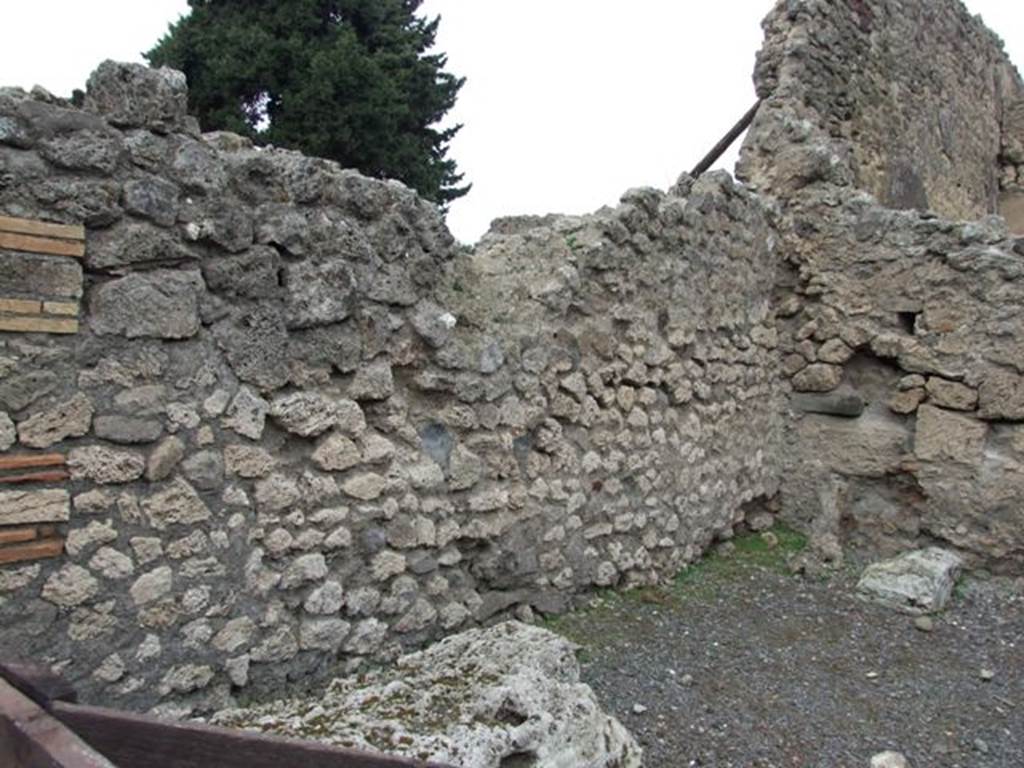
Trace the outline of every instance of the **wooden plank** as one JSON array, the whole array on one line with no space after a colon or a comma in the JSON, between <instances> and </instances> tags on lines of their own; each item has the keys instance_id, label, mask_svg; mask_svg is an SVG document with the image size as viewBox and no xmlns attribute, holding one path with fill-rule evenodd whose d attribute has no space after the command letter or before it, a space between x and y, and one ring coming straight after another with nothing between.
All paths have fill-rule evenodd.
<instances>
[{"instance_id":1,"label":"wooden plank","mask_svg":"<svg viewBox=\"0 0 1024 768\"><path fill-rule=\"evenodd\" d=\"M96 707L54 702L51 707L52 714L121 768L306 768L446 768L438 764L339 748L315 742L292 740L280 737L187 722L163 721L150 716L127 713Z\"/></svg>"},{"instance_id":2,"label":"wooden plank","mask_svg":"<svg viewBox=\"0 0 1024 768\"><path fill-rule=\"evenodd\" d=\"M0 764L7 768L117 768L109 760L92 749L79 737L36 703L7 682L0 680Z\"/></svg>"},{"instance_id":3,"label":"wooden plank","mask_svg":"<svg viewBox=\"0 0 1024 768\"><path fill-rule=\"evenodd\" d=\"M40 535L36 526L29 526L27 527L6 528L0 529L0 545L26 542L35 540Z\"/></svg>"},{"instance_id":4,"label":"wooden plank","mask_svg":"<svg viewBox=\"0 0 1024 768\"><path fill-rule=\"evenodd\" d=\"M79 303L72 302L44 301L42 309L46 314L55 315L77 316L79 312Z\"/></svg>"},{"instance_id":5,"label":"wooden plank","mask_svg":"<svg viewBox=\"0 0 1024 768\"><path fill-rule=\"evenodd\" d=\"M0 312L19 314L37 314L41 312L41 302L38 300L33 300L6 298L0 298Z\"/></svg>"},{"instance_id":6,"label":"wooden plank","mask_svg":"<svg viewBox=\"0 0 1024 768\"><path fill-rule=\"evenodd\" d=\"M55 453L47 454L27 454L0 456L0 470L18 470L39 467L62 466L66 465L66 458L63 454Z\"/></svg>"},{"instance_id":7,"label":"wooden plank","mask_svg":"<svg viewBox=\"0 0 1024 768\"><path fill-rule=\"evenodd\" d=\"M41 317L30 317L0 316L0 331L19 332L30 332L64 334L73 334L78 332L79 324L77 319L61 319Z\"/></svg>"},{"instance_id":8,"label":"wooden plank","mask_svg":"<svg viewBox=\"0 0 1024 768\"><path fill-rule=\"evenodd\" d=\"M34 482L45 482L47 483L60 482L70 479L70 474L65 470L51 470L13 475L0 475L0 484L16 484Z\"/></svg>"},{"instance_id":9,"label":"wooden plank","mask_svg":"<svg viewBox=\"0 0 1024 768\"><path fill-rule=\"evenodd\" d=\"M54 701L77 702L77 693L73 686L63 678L55 673L48 667L32 661L6 658L0 661L0 680L4 680L45 709Z\"/></svg>"},{"instance_id":10,"label":"wooden plank","mask_svg":"<svg viewBox=\"0 0 1024 768\"><path fill-rule=\"evenodd\" d=\"M0 231L80 241L85 239L85 230L83 225L66 225L12 217L0 216Z\"/></svg>"},{"instance_id":11,"label":"wooden plank","mask_svg":"<svg viewBox=\"0 0 1024 768\"><path fill-rule=\"evenodd\" d=\"M80 241L60 240L6 232L0 232L0 248L17 251L42 254L66 256L80 258L85 255L85 243Z\"/></svg>"},{"instance_id":12,"label":"wooden plank","mask_svg":"<svg viewBox=\"0 0 1024 768\"><path fill-rule=\"evenodd\" d=\"M60 538L55 538L34 542L4 547L0 547L0 565L19 562L24 562L57 557L63 553L64 540Z\"/></svg>"}]
</instances>

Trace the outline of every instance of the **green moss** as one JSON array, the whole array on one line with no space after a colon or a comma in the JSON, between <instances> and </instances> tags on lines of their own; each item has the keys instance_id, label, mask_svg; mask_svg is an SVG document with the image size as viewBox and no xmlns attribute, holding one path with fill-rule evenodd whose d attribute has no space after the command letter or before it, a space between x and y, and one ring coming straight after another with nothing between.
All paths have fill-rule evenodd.
<instances>
[{"instance_id":1,"label":"green moss","mask_svg":"<svg viewBox=\"0 0 1024 768\"><path fill-rule=\"evenodd\" d=\"M804 535L783 526L777 526L766 534L752 533L737 537L732 541L733 549L729 555L714 551L680 571L667 586L648 586L622 591L598 590L585 608L545 620L544 626L591 651L630 635L632 623L631 608L637 604L656 606L670 611L692 602L712 600L723 586L760 570L789 574L788 564L791 557L805 548L808 543ZM594 622L601 622L602 631L596 634L591 630ZM617 619L613 622L601 621L613 616Z\"/></svg>"}]
</instances>

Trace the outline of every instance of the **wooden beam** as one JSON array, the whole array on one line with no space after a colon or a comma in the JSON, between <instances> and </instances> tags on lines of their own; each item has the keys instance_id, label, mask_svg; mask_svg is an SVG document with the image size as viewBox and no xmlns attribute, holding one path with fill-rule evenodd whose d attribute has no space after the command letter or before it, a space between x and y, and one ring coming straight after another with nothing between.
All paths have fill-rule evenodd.
<instances>
[{"instance_id":1,"label":"wooden beam","mask_svg":"<svg viewBox=\"0 0 1024 768\"><path fill-rule=\"evenodd\" d=\"M0 547L0 565L18 562L25 562L42 559L52 558L60 556L63 552L64 542L62 538L55 538L4 547Z\"/></svg>"},{"instance_id":2,"label":"wooden beam","mask_svg":"<svg viewBox=\"0 0 1024 768\"><path fill-rule=\"evenodd\" d=\"M710 168L742 133L749 127L762 104L762 100L758 99L755 103L733 127L707 154L691 171L690 175L695 179L701 175Z\"/></svg>"},{"instance_id":3,"label":"wooden beam","mask_svg":"<svg viewBox=\"0 0 1024 768\"><path fill-rule=\"evenodd\" d=\"M149 716L122 712L96 707L54 702L50 710L53 715L121 768L308 768L446 768L438 764L335 747L316 742L304 741L188 722L165 721Z\"/></svg>"},{"instance_id":4,"label":"wooden beam","mask_svg":"<svg viewBox=\"0 0 1024 768\"><path fill-rule=\"evenodd\" d=\"M60 240L0 231L0 248L31 253L66 256L80 258L85 255L85 243L80 241Z\"/></svg>"},{"instance_id":5,"label":"wooden beam","mask_svg":"<svg viewBox=\"0 0 1024 768\"><path fill-rule=\"evenodd\" d=\"M55 238L81 241L85 239L85 228L80 225L65 225L26 219L4 216L0 216L0 231Z\"/></svg>"},{"instance_id":6,"label":"wooden beam","mask_svg":"<svg viewBox=\"0 0 1024 768\"><path fill-rule=\"evenodd\" d=\"M52 701L77 702L77 693L73 686L63 678L52 671L49 667L30 661L10 659L0 660L0 680L4 680L41 706L47 709Z\"/></svg>"},{"instance_id":7,"label":"wooden beam","mask_svg":"<svg viewBox=\"0 0 1024 768\"><path fill-rule=\"evenodd\" d=\"M34 472L15 475L0 475L0 484L16 484L32 482L44 482L49 483L60 482L70 479L70 474L65 470L51 470L49 471Z\"/></svg>"},{"instance_id":8,"label":"wooden beam","mask_svg":"<svg viewBox=\"0 0 1024 768\"><path fill-rule=\"evenodd\" d=\"M39 536L39 532L36 526L26 526L28 527L0 528L0 545L5 544L24 543L22 542L33 541Z\"/></svg>"},{"instance_id":9,"label":"wooden beam","mask_svg":"<svg viewBox=\"0 0 1024 768\"><path fill-rule=\"evenodd\" d=\"M63 319L40 317L30 317L0 316L0 331L31 333L73 334L78 332L79 324L77 319Z\"/></svg>"},{"instance_id":10,"label":"wooden beam","mask_svg":"<svg viewBox=\"0 0 1024 768\"><path fill-rule=\"evenodd\" d=\"M63 454L55 453L48 454L28 454L0 456L0 470L18 470L38 467L63 466L66 464L66 458Z\"/></svg>"},{"instance_id":11,"label":"wooden beam","mask_svg":"<svg viewBox=\"0 0 1024 768\"><path fill-rule=\"evenodd\" d=\"M7 768L118 768L113 763L95 751L72 731L50 715L38 704L5 681L0 680L0 764Z\"/></svg>"}]
</instances>

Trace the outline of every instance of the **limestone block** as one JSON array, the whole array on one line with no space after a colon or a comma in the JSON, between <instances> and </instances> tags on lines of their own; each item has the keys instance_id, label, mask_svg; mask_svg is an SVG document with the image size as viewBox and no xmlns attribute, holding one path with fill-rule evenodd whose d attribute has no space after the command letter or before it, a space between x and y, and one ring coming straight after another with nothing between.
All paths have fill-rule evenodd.
<instances>
[{"instance_id":1,"label":"limestone block","mask_svg":"<svg viewBox=\"0 0 1024 768\"><path fill-rule=\"evenodd\" d=\"M228 621L218 633L213 637L212 642L213 647L221 651L232 653L243 647L248 647L258 632L258 628L253 620L247 617L238 617Z\"/></svg>"},{"instance_id":2,"label":"limestone block","mask_svg":"<svg viewBox=\"0 0 1024 768\"><path fill-rule=\"evenodd\" d=\"M357 465L362 462L362 452L351 439L339 433L332 433L321 441L311 456L314 463L325 471L342 471Z\"/></svg>"},{"instance_id":3,"label":"limestone block","mask_svg":"<svg viewBox=\"0 0 1024 768\"><path fill-rule=\"evenodd\" d=\"M283 573L279 585L280 589L292 589L312 581L316 581L324 578L328 572L324 556L319 553L312 553L296 557Z\"/></svg>"},{"instance_id":4,"label":"limestone block","mask_svg":"<svg viewBox=\"0 0 1024 768\"><path fill-rule=\"evenodd\" d=\"M163 489L152 494L141 502L141 507L154 529L163 530L172 525L189 525L209 519L211 515L209 508L191 485L184 479L178 478L165 485Z\"/></svg>"},{"instance_id":5,"label":"limestone block","mask_svg":"<svg viewBox=\"0 0 1024 768\"><path fill-rule=\"evenodd\" d=\"M134 574L134 563L129 556L109 546L105 546L100 548L90 560L88 565L91 570L98 572L108 579L115 580L125 578Z\"/></svg>"},{"instance_id":6,"label":"limestone block","mask_svg":"<svg viewBox=\"0 0 1024 768\"><path fill-rule=\"evenodd\" d=\"M992 370L985 375L979 389L979 417L985 419L1019 421L1024 420L1024 377L1003 370Z\"/></svg>"},{"instance_id":7,"label":"limestone block","mask_svg":"<svg viewBox=\"0 0 1024 768\"><path fill-rule=\"evenodd\" d=\"M44 585L42 591L42 598L62 608L69 608L80 605L90 600L98 593L99 583L85 568L74 564L67 564L62 568L51 575Z\"/></svg>"},{"instance_id":8,"label":"limestone block","mask_svg":"<svg viewBox=\"0 0 1024 768\"><path fill-rule=\"evenodd\" d=\"M6 451L12 447L17 439L17 435L14 422L6 412L0 410L0 451Z\"/></svg>"},{"instance_id":9,"label":"limestone block","mask_svg":"<svg viewBox=\"0 0 1024 768\"><path fill-rule=\"evenodd\" d=\"M48 523L67 522L70 517L70 498L68 492L63 489L0 491L0 525L12 525L30 523Z\"/></svg>"},{"instance_id":10,"label":"limestone block","mask_svg":"<svg viewBox=\"0 0 1024 768\"><path fill-rule=\"evenodd\" d=\"M813 363L795 374L792 379L793 388L799 392L827 392L836 388L842 380L842 367L834 365L821 363Z\"/></svg>"},{"instance_id":11,"label":"limestone block","mask_svg":"<svg viewBox=\"0 0 1024 768\"><path fill-rule=\"evenodd\" d=\"M138 577L129 590L136 606L144 605L160 599L171 592L173 577L171 568L167 566L161 566Z\"/></svg>"},{"instance_id":12,"label":"limestone block","mask_svg":"<svg viewBox=\"0 0 1024 768\"><path fill-rule=\"evenodd\" d=\"M910 433L901 425L879 417L865 415L857 419L840 419L810 414L799 421L797 432L800 450L810 459L818 461L839 474L878 477L898 470L907 452L910 440Z\"/></svg>"},{"instance_id":13,"label":"limestone block","mask_svg":"<svg viewBox=\"0 0 1024 768\"><path fill-rule=\"evenodd\" d=\"M199 300L205 289L199 271L155 270L150 272L134 273L101 285L92 292L90 306L90 326L98 335L120 335L130 338L147 337L169 339L182 339L194 336L200 327L199 312Z\"/></svg>"},{"instance_id":14,"label":"limestone block","mask_svg":"<svg viewBox=\"0 0 1024 768\"><path fill-rule=\"evenodd\" d=\"M305 437L316 436L331 428L337 421L336 407L334 402L328 398L313 392L302 391L278 397L271 403L270 412L275 421L288 431Z\"/></svg>"},{"instance_id":15,"label":"limestone block","mask_svg":"<svg viewBox=\"0 0 1024 768\"><path fill-rule=\"evenodd\" d=\"M894 559L873 564L866 568L857 586L858 595L903 612L914 614L932 613L942 610L949 599L962 565L962 559L954 553L940 548L933 547L906 553Z\"/></svg>"},{"instance_id":16,"label":"limestone block","mask_svg":"<svg viewBox=\"0 0 1024 768\"><path fill-rule=\"evenodd\" d=\"M222 426L252 440L260 440L265 426L266 415L270 410L269 404L249 387L244 386L239 389L228 408L226 416L222 421Z\"/></svg>"},{"instance_id":17,"label":"limestone block","mask_svg":"<svg viewBox=\"0 0 1024 768\"><path fill-rule=\"evenodd\" d=\"M177 216L178 187L169 181L156 176L147 175L126 182L123 191L123 205L127 212L149 219L159 226L170 227L175 223Z\"/></svg>"},{"instance_id":18,"label":"limestone block","mask_svg":"<svg viewBox=\"0 0 1024 768\"><path fill-rule=\"evenodd\" d=\"M72 529L66 536L65 549L69 556L76 557L96 544L109 543L117 540L118 533L109 520L102 522L92 520L84 527Z\"/></svg>"},{"instance_id":19,"label":"limestone block","mask_svg":"<svg viewBox=\"0 0 1024 768\"><path fill-rule=\"evenodd\" d=\"M348 495L359 500L368 501L378 498L383 492L387 484L385 478L375 473L366 472L347 478L341 485L342 491Z\"/></svg>"},{"instance_id":20,"label":"limestone block","mask_svg":"<svg viewBox=\"0 0 1024 768\"><path fill-rule=\"evenodd\" d=\"M93 407L90 399L83 393L78 393L70 399L53 407L36 413L18 424L18 435L21 443L34 448L47 448L69 437L79 437L88 433L93 418Z\"/></svg>"},{"instance_id":21,"label":"limestone block","mask_svg":"<svg viewBox=\"0 0 1024 768\"><path fill-rule=\"evenodd\" d=\"M888 406L893 412L904 415L913 413L924 400L926 396L926 391L922 388L912 388L893 393L888 402Z\"/></svg>"},{"instance_id":22,"label":"limestone block","mask_svg":"<svg viewBox=\"0 0 1024 768\"><path fill-rule=\"evenodd\" d=\"M162 441L151 453L147 461L146 472L146 478L152 482L163 480L170 476L178 462L184 457L186 449L183 441L179 437L171 436Z\"/></svg>"},{"instance_id":23,"label":"limestone block","mask_svg":"<svg viewBox=\"0 0 1024 768\"><path fill-rule=\"evenodd\" d=\"M975 419L928 405L922 405L917 412L917 423L914 450L919 459L931 461L949 460L970 465L979 465L983 458L985 441L988 430L988 425Z\"/></svg>"},{"instance_id":24,"label":"limestone block","mask_svg":"<svg viewBox=\"0 0 1024 768\"><path fill-rule=\"evenodd\" d=\"M394 384L391 365L386 359L378 359L360 368L356 373L347 393L350 398L357 401L386 399L394 393Z\"/></svg>"},{"instance_id":25,"label":"limestone block","mask_svg":"<svg viewBox=\"0 0 1024 768\"><path fill-rule=\"evenodd\" d=\"M68 456L68 466L71 470L72 478L78 480L90 480L103 485L113 483L130 482L139 478L145 470L145 460L137 454L126 451L117 451L101 445L86 445L73 450Z\"/></svg>"},{"instance_id":26,"label":"limestone block","mask_svg":"<svg viewBox=\"0 0 1024 768\"><path fill-rule=\"evenodd\" d=\"M316 618L303 618L299 626L299 647L303 650L318 650L335 652L339 649L351 629L351 623L338 618L330 618L318 617Z\"/></svg>"},{"instance_id":27,"label":"limestone block","mask_svg":"<svg viewBox=\"0 0 1024 768\"><path fill-rule=\"evenodd\" d=\"M251 446L239 444L232 444L225 447L224 456L226 470L230 474L245 478L261 478L270 474L276 465L276 460L270 453L260 446Z\"/></svg>"},{"instance_id":28,"label":"limestone block","mask_svg":"<svg viewBox=\"0 0 1024 768\"><path fill-rule=\"evenodd\" d=\"M155 442L163 432L163 424L158 420L110 414L97 417L94 424L94 430L97 436L108 441L121 444L142 444Z\"/></svg>"},{"instance_id":29,"label":"limestone block","mask_svg":"<svg viewBox=\"0 0 1024 768\"><path fill-rule=\"evenodd\" d=\"M954 410L967 411L974 410L978 403L978 392L967 385L933 376L928 379L926 389L930 403L937 406Z\"/></svg>"},{"instance_id":30,"label":"limestone block","mask_svg":"<svg viewBox=\"0 0 1024 768\"><path fill-rule=\"evenodd\" d=\"M147 128L159 133L194 130L188 116L186 79L183 73L166 67L155 69L139 64L115 62L107 59L90 76L87 82L86 108L101 115L113 125L124 128Z\"/></svg>"}]
</instances>

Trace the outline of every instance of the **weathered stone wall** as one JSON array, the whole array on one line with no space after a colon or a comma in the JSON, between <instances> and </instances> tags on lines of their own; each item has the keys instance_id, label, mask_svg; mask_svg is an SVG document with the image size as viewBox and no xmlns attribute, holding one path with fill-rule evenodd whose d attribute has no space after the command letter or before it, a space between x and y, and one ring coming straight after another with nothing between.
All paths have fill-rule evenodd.
<instances>
[{"instance_id":1,"label":"weathered stone wall","mask_svg":"<svg viewBox=\"0 0 1024 768\"><path fill-rule=\"evenodd\" d=\"M808 0L804 2L779 2L764 22L766 42L758 57L755 78L758 94L768 99L756 122L757 142L748 142L740 170L761 189L774 188L781 194L796 185L819 179L851 181L889 207L931 210L950 218L970 219L996 212L1003 165L1018 162L1011 147L1020 147L1019 120L1013 121L1024 96L1019 75L1004 54L1001 41L957 0Z\"/></svg>"},{"instance_id":2,"label":"weathered stone wall","mask_svg":"<svg viewBox=\"0 0 1024 768\"><path fill-rule=\"evenodd\" d=\"M945 220L928 211L893 210L916 207L971 219L992 211L1001 166L1008 157L1007 104L1020 102L1020 81L996 39L955 2L885 2L780 3L766 21L767 43L758 60L757 85L766 102L745 143L740 171L780 204L778 252L783 263L777 294L783 372L793 387L781 503L786 517L812 530L822 551L836 557L842 544L889 552L937 540L956 547L974 564L1019 573L1024 566L1024 512L1018 502L1024 481L1024 315L1024 246L997 216L969 222Z\"/></svg>"},{"instance_id":3,"label":"weathered stone wall","mask_svg":"<svg viewBox=\"0 0 1024 768\"><path fill-rule=\"evenodd\" d=\"M199 135L185 111L184 81L178 75L107 63L94 75L84 111L42 93L0 90L0 215L87 225L81 329L74 337L0 333L0 450L65 452L72 479L2 498L0 524L27 521L45 505L67 539L61 559L0 566L0 647L55 665L90 697L123 706L223 706L232 692L326 671L337 660L348 668L507 613L556 612L592 586L645 583L669 577L777 487L782 392L770 295L776 268L764 208L752 195L717 175L669 191L633 190L618 207L586 218L507 221L473 253L456 250L436 211L399 184L363 178L332 163L274 149L256 149L231 134ZM35 286L14 281L4 290L29 294Z\"/></svg>"}]
</instances>

